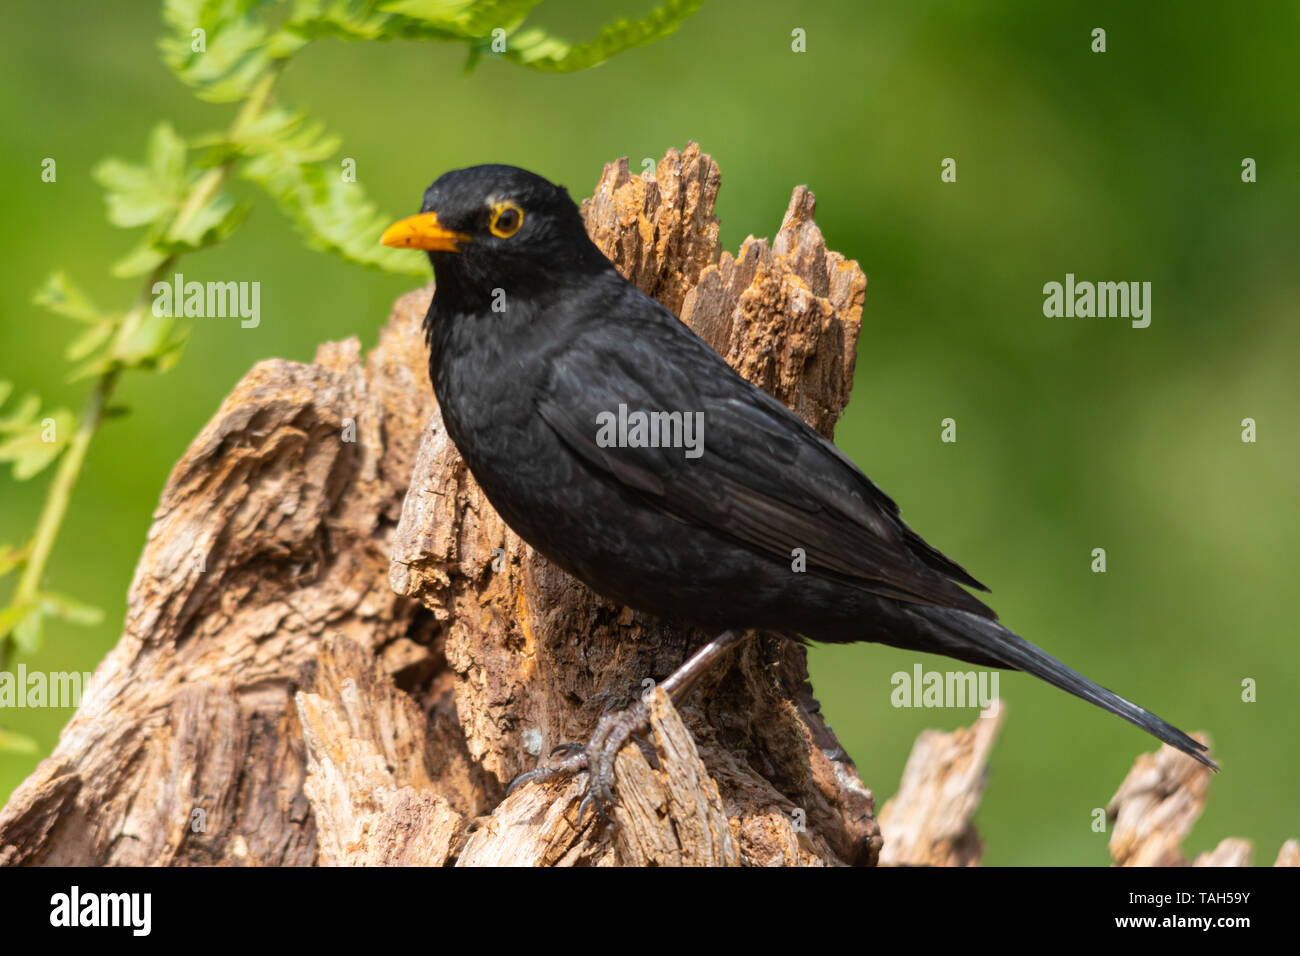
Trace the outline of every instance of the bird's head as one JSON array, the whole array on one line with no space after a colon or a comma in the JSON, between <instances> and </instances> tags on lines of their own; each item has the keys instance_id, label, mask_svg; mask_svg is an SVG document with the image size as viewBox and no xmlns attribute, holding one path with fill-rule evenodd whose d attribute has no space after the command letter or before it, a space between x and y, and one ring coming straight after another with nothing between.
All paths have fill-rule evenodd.
<instances>
[{"instance_id":1,"label":"bird's head","mask_svg":"<svg viewBox=\"0 0 1300 956\"><path fill-rule=\"evenodd\" d=\"M420 213L393 224L384 233L380 242L391 247L427 250L437 278L439 294L452 294L461 299L479 299L498 287L527 294L557 283L557 277L610 268L609 262L589 240L579 210L564 188L524 169L491 163L443 173L425 192Z\"/></svg>"}]
</instances>

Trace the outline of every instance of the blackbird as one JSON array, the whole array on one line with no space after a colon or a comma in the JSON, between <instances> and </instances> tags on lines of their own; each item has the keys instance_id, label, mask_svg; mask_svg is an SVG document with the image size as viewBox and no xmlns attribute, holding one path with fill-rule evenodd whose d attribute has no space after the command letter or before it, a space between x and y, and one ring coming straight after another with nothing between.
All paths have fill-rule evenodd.
<instances>
[{"instance_id":1,"label":"blackbird","mask_svg":"<svg viewBox=\"0 0 1300 956\"><path fill-rule=\"evenodd\" d=\"M487 497L508 525L536 550L610 600L661 616L696 623L717 636L660 686L679 701L703 672L754 629L797 639L838 643L868 641L1028 673L1117 715L1215 769L1204 745L1153 714L1077 673L998 623L995 612L966 589L988 590L966 570L928 544L901 519L898 506L839 450L781 403L743 378L669 310L625 280L588 237L579 211L565 189L521 168L494 163L446 172L425 191L420 213L389 226L381 241L388 246L426 250L435 272L436 288L425 321L431 380L447 432ZM602 718L590 742L517 781L588 770L588 798L602 814L613 798L613 759L623 744L646 728L644 705Z\"/></svg>"}]
</instances>

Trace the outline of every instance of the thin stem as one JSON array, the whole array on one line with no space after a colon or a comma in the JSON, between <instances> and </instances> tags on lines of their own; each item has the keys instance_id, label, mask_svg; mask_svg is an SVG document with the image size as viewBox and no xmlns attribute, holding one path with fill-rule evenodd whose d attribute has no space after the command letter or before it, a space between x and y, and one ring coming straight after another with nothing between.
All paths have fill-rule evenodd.
<instances>
[{"instance_id":1,"label":"thin stem","mask_svg":"<svg viewBox=\"0 0 1300 956\"><path fill-rule=\"evenodd\" d=\"M82 411L75 436L63 454L41 510L34 533L31 547L10 603L19 607L35 603L42 578L66 514L72 491L83 467L91 443L104 417L104 413L122 370L122 366L114 365L97 379ZM194 184L169 228L170 235L180 234L189 222L221 189L233 168L233 159L204 173ZM249 94L228 130L228 137L234 141L247 125L256 119L264 108L285 61L278 61ZM172 255L155 268L144 284L133 310L147 308L154 284L177 263L179 257ZM7 668L14 644L11 634L0 637L0 672Z\"/></svg>"},{"instance_id":2,"label":"thin stem","mask_svg":"<svg viewBox=\"0 0 1300 956\"><path fill-rule=\"evenodd\" d=\"M182 233L189 222L219 191L232 170L233 164L233 159L208 171L196 181L169 228L169 233L174 236ZM285 61L281 60L276 63L251 91L229 128L227 135L229 139L236 140L246 126L254 120L264 108ZM144 287L148 290L152 287L152 281Z\"/></svg>"},{"instance_id":3,"label":"thin stem","mask_svg":"<svg viewBox=\"0 0 1300 956\"><path fill-rule=\"evenodd\" d=\"M84 463L91 442L103 417L104 410L115 386L119 372L115 369L98 378L82 413L76 433L62 457L49 489L35 531L30 551L11 602L17 607L34 603L37 597L40 580L65 516L72 492ZM7 638L0 646L0 671L7 667L12 641Z\"/></svg>"}]
</instances>

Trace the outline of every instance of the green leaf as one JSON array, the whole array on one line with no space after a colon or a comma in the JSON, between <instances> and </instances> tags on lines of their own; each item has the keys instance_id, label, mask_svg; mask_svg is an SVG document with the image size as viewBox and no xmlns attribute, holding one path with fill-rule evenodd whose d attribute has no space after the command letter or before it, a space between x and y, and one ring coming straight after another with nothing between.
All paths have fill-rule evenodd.
<instances>
[{"instance_id":1,"label":"green leaf","mask_svg":"<svg viewBox=\"0 0 1300 956\"><path fill-rule=\"evenodd\" d=\"M167 254L158 248L156 237L150 236L137 245L125 256L115 262L111 268L111 273L118 278L129 278L150 273L167 259Z\"/></svg>"},{"instance_id":2,"label":"green leaf","mask_svg":"<svg viewBox=\"0 0 1300 956\"><path fill-rule=\"evenodd\" d=\"M0 728L0 752L31 754L39 753L39 748L37 742L29 736Z\"/></svg>"},{"instance_id":3,"label":"green leaf","mask_svg":"<svg viewBox=\"0 0 1300 956\"><path fill-rule=\"evenodd\" d=\"M283 28L283 32L304 41L325 37L345 39L378 39L383 37L385 28L391 18L386 14L377 10L373 0L296 0L290 19ZM285 39L279 38L277 42L284 43Z\"/></svg>"},{"instance_id":4,"label":"green leaf","mask_svg":"<svg viewBox=\"0 0 1300 956\"><path fill-rule=\"evenodd\" d=\"M89 356L111 338L116 328L112 321L100 323L91 327L74 339L67 347L64 354L68 361L77 362Z\"/></svg>"},{"instance_id":5,"label":"green leaf","mask_svg":"<svg viewBox=\"0 0 1300 956\"><path fill-rule=\"evenodd\" d=\"M632 21L621 19L606 25L592 42L574 45L539 27L519 28L539 0L393 0L382 5L387 12L434 26L463 39L477 41L471 48L471 62L486 53L493 29L504 29L508 36L503 58L532 69L548 72L572 72L590 68L629 48L654 42L673 33L682 22L698 10L704 0L669 0L654 9L644 18Z\"/></svg>"},{"instance_id":6,"label":"green leaf","mask_svg":"<svg viewBox=\"0 0 1300 956\"><path fill-rule=\"evenodd\" d=\"M131 228L158 221L174 209L179 202L179 195L164 190L155 182L145 167L110 158L98 163L92 173L97 182L106 188L107 217L112 225L124 228Z\"/></svg>"},{"instance_id":7,"label":"green leaf","mask_svg":"<svg viewBox=\"0 0 1300 956\"><path fill-rule=\"evenodd\" d=\"M127 367L152 368L170 345L177 320L174 316L158 316L150 309L140 314L137 320L122 329L112 347L111 356L114 360Z\"/></svg>"},{"instance_id":8,"label":"green leaf","mask_svg":"<svg viewBox=\"0 0 1300 956\"><path fill-rule=\"evenodd\" d=\"M33 611L33 605L29 602L19 605L15 604L0 608L0 639L6 638L13 632L15 627Z\"/></svg>"},{"instance_id":9,"label":"green leaf","mask_svg":"<svg viewBox=\"0 0 1300 956\"><path fill-rule=\"evenodd\" d=\"M186 145L168 124L161 123L151 132L145 164L140 165L113 158L102 160L94 169L92 175L106 190L107 216L114 226L129 228L159 222L180 207L188 182L185 165Z\"/></svg>"},{"instance_id":10,"label":"green leaf","mask_svg":"<svg viewBox=\"0 0 1300 956\"><path fill-rule=\"evenodd\" d=\"M278 154L274 162L310 163L322 161L332 155L340 146L338 137L326 135L323 124L317 123L308 124L302 114L290 110L278 109L265 116L265 122L255 122L242 131L236 145L245 155L257 157L270 153ZM252 178L260 178L255 162Z\"/></svg>"},{"instance_id":11,"label":"green leaf","mask_svg":"<svg viewBox=\"0 0 1300 956\"><path fill-rule=\"evenodd\" d=\"M378 9L374 0L296 0L292 15L270 43L272 56L288 56L313 39L332 38L347 40L435 39L450 40L463 37L448 25L444 25L437 18L419 19L396 15Z\"/></svg>"},{"instance_id":12,"label":"green leaf","mask_svg":"<svg viewBox=\"0 0 1300 956\"><path fill-rule=\"evenodd\" d=\"M454 32L463 38L479 38L489 36L494 29L504 29L510 33L542 0L393 0L382 5L385 11L425 22L436 27Z\"/></svg>"},{"instance_id":13,"label":"green leaf","mask_svg":"<svg viewBox=\"0 0 1300 956\"><path fill-rule=\"evenodd\" d=\"M538 28L531 28L510 37L503 57L524 66L543 72L572 72L590 68L629 48L649 44L672 34L682 22L698 10L704 0L669 0L652 10L645 18L632 21L620 19L604 27L593 42L571 45Z\"/></svg>"},{"instance_id":14,"label":"green leaf","mask_svg":"<svg viewBox=\"0 0 1300 956\"><path fill-rule=\"evenodd\" d=\"M73 379L101 375L113 368L129 368L150 370L171 368L178 357L178 351L186 341L191 323L179 315L156 315L150 306L138 305L128 312L116 330L116 336L106 352L93 358L75 371ZM181 310L181 305L174 304L173 312Z\"/></svg>"},{"instance_id":15,"label":"green leaf","mask_svg":"<svg viewBox=\"0 0 1300 956\"><path fill-rule=\"evenodd\" d=\"M160 372L170 371L178 362L193 331L193 322L187 322L174 329L171 337L158 351L154 363L156 370Z\"/></svg>"},{"instance_id":16,"label":"green leaf","mask_svg":"<svg viewBox=\"0 0 1300 956\"><path fill-rule=\"evenodd\" d=\"M15 645L20 652L30 654L38 650L41 642L43 630L43 616L39 608L26 606L25 612L12 628L12 635ZM2 634L4 628L0 628Z\"/></svg>"},{"instance_id":17,"label":"green leaf","mask_svg":"<svg viewBox=\"0 0 1300 956\"><path fill-rule=\"evenodd\" d=\"M277 106L263 111L242 126L239 132L237 145L246 152L261 152L287 140L305 121L303 114L288 108Z\"/></svg>"},{"instance_id":18,"label":"green leaf","mask_svg":"<svg viewBox=\"0 0 1300 956\"><path fill-rule=\"evenodd\" d=\"M185 180L185 162L187 147L184 141L169 124L164 122L155 126L151 133L148 146L147 157L150 170L160 182L168 183L183 184Z\"/></svg>"},{"instance_id":19,"label":"green leaf","mask_svg":"<svg viewBox=\"0 0 1300 956\"><path fill-rule=\"evenodd\" d=\"M242 99L265 73L272 61L268 29L259 18L264 8L276 5L266 0L164 0L163 17L169 32L158 42L164 61L182 81L193 87L200 98L211 102L226 102Z\"/></svg>"},{"instance_id":20,"label":"green leaf","mask_svg":"<svg viewBox=\"0 0 1300 956\"><path fill-rule=\"evenodd\" d=\"M33 303L60 315L79 321L89 323L99 323L111 317L96 307L85 294L73 284L66 274L60 271L51 274L46 281L33 295Z\"/></svg>"},{"instance_id":21,"label":"green leaf","mask_svg":"<svg viewBox=\"0 0 1300 956\"><path fill-rule=\"evenodd\" d=\"M67 381L73 383L88 378L99 377L105 374L115 366L119 364L111 355L101 355L93 357L74 369L68 376Z\"/></svg>"},{"instance_id":22,"label":"green leaf","mask_svg":"<svg viewBox=\"0 0 1300 956\"><path fill-rule=\"evenodd\" d=\"M298 164L290 153L273 149L244 167L243 175L261 185L280 205L292 219L311 247L336 254L348 261L391 273L428 278L427 264L406 252L380 245L378 239L392 218L379 213L358 182L343 182L340 170L313 164Z\"/></svg>"},{"instance_id":23,"label":"green leaf","mask_svg":"<svg viewBox=\"0 0 1300 956\"><path fill-rule=\"evenodd\" d=\"M71 623L87 626L98 625L103 619L103 611L99 608L85 603L66 595L49 592L41 592L37 599L43 613L60 618Z\"/></svg>"},{"instance_id":24,"label":"green leaf","mask_svg":"<svg viewBox=\"0 0 1300 956\"><path fill-rule=\"evenodd\" d=\"M70 441L75 430L76 420L72 413L63 408L49 413L39 422L34 421L25 428L14 432L0 444L0 462L12 462L14 480L26 480L37 474L55 460Z\"/></svg>"},{"instance_id":25,"label":"green leaf","mask_svg":"<svg viewBox=\"0 0 1300 956\"><path fill-rule=\"evenodd\" d=\"M169 256L198 250L216 244L228 236L246 217L249 207L235 204L227 194L219 193L196 211L181 211L190 190L204 173L186 166L187 146L168 124L157 125L151 135L146 165L135 165L116 159L105 160L96 167L95 176L107 190L108 218L116 225L124 227L151 225L149 234L112 267L113 274L120 277L145 275L159 267ZM174 227L177 212L184 221L179 231Z\"/></svg>"},{"instance_id":26,"label":"green leaf","mask_svg":"<svg viewBox=\"0 0 1300 956\"><path fill-rule=\"evenodd\" d=\"M26 395L14 412L7 416L0 418L0 433L13 432L25 429L31 425L40 408L40 399L34 395Z\"/></svg>"},{"instance_id":27,"label":"green leaf","mask_svg":"<svg viewBox=\"0 0 1300 956\"><path fill-rule=\"evenodd\" d=\"M198 250L217 244L231 234L247 216L250 208L247 204L236 204L225 192L216 196L186 221L184 229L170 232L163 238L154 242L154 249L165 254L179 254Z\"/></svg>"}]
</instances>

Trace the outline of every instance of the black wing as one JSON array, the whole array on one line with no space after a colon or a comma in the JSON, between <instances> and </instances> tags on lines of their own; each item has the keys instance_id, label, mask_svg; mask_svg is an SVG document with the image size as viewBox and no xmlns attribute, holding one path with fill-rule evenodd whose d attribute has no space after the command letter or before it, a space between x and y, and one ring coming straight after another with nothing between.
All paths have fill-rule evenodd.
<instances>
[{"instance_id":1,"label":"black wing","mask_svg":"<svg viewBox=\"0 0 1300 956\"><path fill-rule=\"evenodd\" d=\"M793 548L804 548L809 569L840 578L869 592L914 603L963 609L995 620L994 612L954 582L988 590L963 569L927 544L901 520L897 506L839 450L778 401L747 382L671 313L629 287L629 298L608 322L579 334L567 347L550 355L551 378L537 400L538 413L562 439L594 469L636 491L676 518L716 531L758 551L789 562ZM617 413L620 403L633 411L704 412L703 454L687 459L682 448L599 447L596 440L599 413Z\"/></svg>"}]
</instances>

